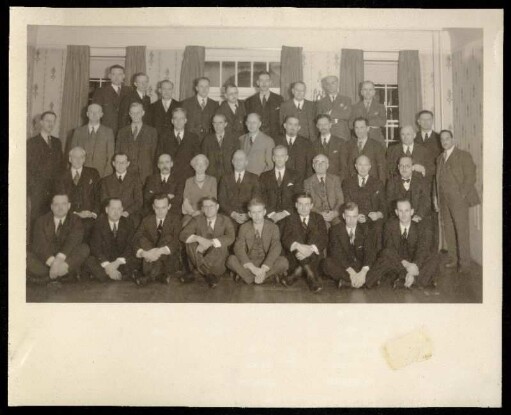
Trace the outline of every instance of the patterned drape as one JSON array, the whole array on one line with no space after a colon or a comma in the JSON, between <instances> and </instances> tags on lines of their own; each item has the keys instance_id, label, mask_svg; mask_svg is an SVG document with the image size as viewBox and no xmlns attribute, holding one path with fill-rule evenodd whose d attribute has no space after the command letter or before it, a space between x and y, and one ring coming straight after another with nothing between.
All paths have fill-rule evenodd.
<instances>
[{"instance_id":1,"label":"patterned drape","mask_svg":"<svg viewBox=\"0 0 511 415\"><path fill-rule=\"evenodd\" d=\"M363 50L353 49L341 49L340 79L340 93L351 98L352 102L355 103L359 101L360 91L360 85L364 80L364 59Z\"/></svg>"},{"instance_id":2,"label":"patterned drape","mask_svg":"<svg viewBox=\"0 0 511 415\"><path fill-rule=\"evenodd\" d=\"M303 75L302 50L304 48L298 47L292 47L282 46L281 55L281 65L280 88L280 94L284 97L285 101L291 97L290 89L293 83L298 81L302 81Z\"/></svg>"},{"instance_id":3,"label":"patterned drape","mask_svg":"<svg viewBox=\"0 0 511 415\"><path fill-rule=\"evenodd\" d=\"M42 112L50 110L57 114L57 118L54 133L55 137L59 135L60 128L62 101L62 96L67 53L66 49L59 49L35 48L32 58L29 53L28 59L32 60L33 73L32 78L32 82L28 77L29 87L27 93L28 97L27 108L28 113L27 138L31 137L37 134L39 130L38 118Z\"/></svg>"},{"instance_id":4,"label":"patterned drape","mask_svg":"<svg viewBox=\"0 0 511 415\"><path fill-rule=\"evenodd\" d=\"M174 84L174 98L179 101L180 85L180 74L184 50L154 50L148 49L146 52L146 66L150 84L149 91L152 103L158 99L157 90L158 83L163 80L171 80Z\"/></svg>"},{"instance_id":5,"label":"patterned drape","mask_svg":"<svg viewBox=\"0 0 511 415\"><path fill-rule=\"evenodd\" d=\"M146 46L127 46L126 49L125 74L126 72L125 83L132 86L133 76L140 72L146 73Z\"/></svg>"},{"instance_id":6,"label":"patterned drape","mask_svg":"<svg viewBox=\"0 0 511 415\"><path fill-rule=\"evenodd\" d=\"M201 46L186 46L183 57L180 80L179 100L183 100L192 96L196 93L193 88L196 79L204 75L205 48Z\"/></svg>"},{"instance_id":7,"label":"patterned drape","mask_svg":"<svg viewBox=\"0 0 511 415\"><path fill-rule=\"evenodd\" d=\"M329 75L338 75L340 71L340 53L326 52L303 51L302 55L303 65L303 80L307 86L306 98L313 101L316 101L324 95L321 82L322 78Z\"/></svg>"},{"instance_id":8,"label":"patterned drape","mask_svg":"<svg viewBox=\"0 0 511 415\"><path fill-rule=\"evenodd\" d=\"M416 115L422 108L422 93L421 74L418 50L404 50L399 52L398 69L398 83L399 105L399 122L400 126L411 125L415 125Z\"/></svg>"}]
</instances>

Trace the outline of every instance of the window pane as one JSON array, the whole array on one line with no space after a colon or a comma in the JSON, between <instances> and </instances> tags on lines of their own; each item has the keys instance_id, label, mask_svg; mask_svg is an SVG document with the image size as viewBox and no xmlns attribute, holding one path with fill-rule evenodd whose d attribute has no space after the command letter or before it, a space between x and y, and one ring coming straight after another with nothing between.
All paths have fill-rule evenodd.
<instances>
[{"instance_id":1,"label":"window pane","mask_svg":"<svg viewBox=\"0 0 511 415\"><path fill-rule=\"evenodd\" d=\"M380 103L385 104L385 89L383 88L375 88L375 96Z\"/></svg>"},{"instance_id":2,"label":"window pane","mask_svg":"<svg viewBox=\"0 0 511 415\"><path fill-rule=\"evenodd\" d=\"M265 62L254 62L253 73L253 86L256 86L256 81L260 72L268 70L267 69L267 63Z\"/></svg>"},{"instance_id":3,"label":"window pane","mask_svg":"<svg viewBox=\"0 0 511 415\"><path fill-rule=\"evenodd\" d=\"M100 82L102 82L98 79L90 79L89 82L89 95L88 93L89 102L92 102L92 98L96 89L100 87Z\"/></svg>"},{"instance_id":4,"label":"window pane","mask_svg":"<svg viewBox=\"0 0 511 415\"><path fill-rule=\"evenodd\" d=\"M281 67L280 62L270 62L269 65L269 70L271 78L272 83L272 87L277 88L281 87L280 86L280 79Z\"/></svg>"},{"instance_id":5,"label":"window pane","mask_svg":"<svg viewBox=\"0 0 511 415\"><path fill-rule=\"evenodd\" d=\"M250 87L251 85L251 62L238 62L238 86L241 87Z\"/></svg>"},{"instance_id":6,"label":"window pane","mask_svg":"<svg viewBox=\"0 0 511 415\"><path fill-rule=\"evenodd\" d=\"M235 82L235 62L222 62L222 85L224 86L227 84L234 84Z\"/></svg>"},{"instance_id":7,"label":"window pane","mask_svg":"<svg viewBox=\"0 0 511 415\"><path fill-rule=\"evenodd\" d=\"M210 80L210 86L213 87L219 87L220 85L220 63L218 62L205 62L205 68L204 72L205 76L209 78Z\"/></svg>"},{"instance_id":8,"label":"window pane","mask_svg":"<svg viewBox=\"0 0 511 415\"><path fill-rule=\"evenodd\" d=\"M398 93L398 89L396 88L389 91L392 93L390 93L392 101L392 105L399 105Z\"/></svg>"}]
</instances>

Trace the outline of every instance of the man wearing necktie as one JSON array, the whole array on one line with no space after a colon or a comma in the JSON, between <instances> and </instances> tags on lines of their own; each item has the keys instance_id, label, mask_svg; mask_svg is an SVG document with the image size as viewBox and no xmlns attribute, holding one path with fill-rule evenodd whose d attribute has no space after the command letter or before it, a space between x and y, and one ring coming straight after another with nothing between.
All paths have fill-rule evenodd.
<instances>
[{"instance_id":1,"label":"man wearing necktie","mask_svg":"<svg viewBox=\"0 0 511 415\"><path fill-rule=\"evenodd\" d=\"M434 161L443 150L440 140L439 134L433 129L434 119L434 115L431 111L423 110L418 113L417 118L417 125L419 126L419 130L415 138L415 142L424 145L429 151L431 156Z\"/></svg>"},{"instance_id":2,"label":"man wearing necktie","mask_svg":"<svg viewBox=\"0 0 511 415\"><path fill-rule=\"evenodd\" d=\"M173 97L174 85L172 81L166 79L161 81L160 82L158 88L160 99L151 104L148 118L146 123L156 128L159 138L169 133L172 128L172 114L173 110L180 107L181 103L177 101Z\"/></svg>"},{"instance_id":3,"label":"man wearing necktie","mask_svg":"<svg viewBox=\"0 0 511 415\"><path fill-rule=\"evenodd\" d=\"M367 119L368 132L368 136L382 144L385 142L384 136L381 129L386 125L386 110L384 104L378 102L375 96L376 92L375 85L372 81L364 81L361 86L361 91L362 100L352 106L350 125L354 128L354 122L356 119L361 117Z\"/></svg>"},{"instance_id":4,"label":"man wearing necktie","mask_svg":"<svg viewBox=\"0 0 511 415\"><path fill-rule=\"evenodd\" d=\"M238 99L239 94L237 86L233 84L229 84L225 86L225 100L220 105L217 111L217 114L223 114L226 118L226 132L232 134L236 140L242 135L246 133L245 119L246 115L245 105L244 102Z\"/></svg>"},{"instance_id":5,"label":"man wearing necktie","mask_svg":"<svg viewBox=\"0 0 511 415\"><path fill-rule=\"evenodd\" d=\"M248 171L259 176L260 174L273 168L272 151L275 145L274 140L269 136L260 131L261 123L261 118L259 114L255 113L250 113L247 117L246 124L248 133L239 138L240 148L247 154L248 160L247 171Z\"/></svg>"},{"instance_id":6,"label":"man wearing necktie","mask_svg":"<svg viewBox=\"0 0 511 415\"><path fill-rule=\"evenodd\" d=\"M138 73L133 76L133 86L130 93L122 97L119 109L119 129L130 124L130 109L132 104L136 102L142 105L144 112L142 121L148 125L151 121L151 100L148 93L149 85L149 77L144 73Z\"/></svg>"},{"instance_id":7,"label":"man wearing necktie","mask_svg":"<svg viewBox=\"0 0 511 415\"><path fill-rule=\"evenodd\" d=\"M317 131L315 123L316 110L314 102L305 99L306 89L305 83L300 81L294 83L291 90L293 97L281 104L279 120L281 127L288 116L293 116L299 119L301 135L306 138L311 142L317 140Z\"/></svg>"}]
</instances>

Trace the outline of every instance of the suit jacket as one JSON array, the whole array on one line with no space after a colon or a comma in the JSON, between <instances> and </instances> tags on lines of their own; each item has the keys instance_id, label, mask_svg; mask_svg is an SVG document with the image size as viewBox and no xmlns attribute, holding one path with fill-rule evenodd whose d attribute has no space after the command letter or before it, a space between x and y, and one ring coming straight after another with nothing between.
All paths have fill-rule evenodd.
<instances>
[{"instance_id":1,"label":"suit jacket","mask_svg":"<svg viewBox=\"0 0 511 415\"><path fill-rule=\"evenodd\" d=\"M46 190L49 191L53 187L54 181L64 167L64 162L62 150L62 144L59 138L51 136L49 146L40 134L27 140L27 187L29 195Z\"/></svg>"},{"instance_id":2,"label":"suit jacket","mask_svg":"<svg viewBox=\"0 0 511 415\"><path fill-rule=\"evenodd\" d=\"M282 96L271 92L266 104L264 108L263 108L259 93L258 91L257 93L248 98L245 102L245 107L247 115L251 113L258 113L261 117L262 120L261 131L273 138L279 137L281 129L280 120L280 107L283 101Z\"/></svg>"},{"instance_id":3,"label":"suit jacket","mask_svg":"<svg viewBox=\"0 0 511 415\"><path fill-rule=\"evenodd\" d=\"M280 212L286 209L290 214L293 210L294 206L294 195L302 190L302 180L298 173L289 168L286 168L282 179L281 187L278 186L275 169L262 173L259 179L262 196L266 203L266 208L267 214L274 212Z\"/></svg>"},{"instance_id":4,"label":"suit jacket","mask_svg":"<svg viewBox=\"0 0 511 415\"><path fill-rule=\"evenodd\" d=\"M144 183L147 177L152 174L155 168L155 162L158 138L156 130L152 127L143 123L142 126L135 140L133 137L131 124L119 129L116 146L116 152L122 152L128 154L130 162L129 171L137 172L142 183Z\"/></svg>"},{"instance_id":5,"label":"suit jacket","mask_svg":"<svg viewBox=\"0 0 511 415\"><path fill-rule=\"evenodd\" d=\"M327 256L332 258L339 262L344 270L351 267L356 270L366 266L371 267L375 261L376 253L376 248L373 234L369 232L368 227L363 224L357 224L355 234L354 244L350 245L350 238L344 222L340 222L330 228L328 251Z\"/></svg>"},{"instance_id":6,"label":"suit jacket","mask_svg":"<svg viewBox=\"0 0 511 415\"><path fill-rule=\"evenodd\" d=\"M154 213L149 215L144 218L136 231L133 240L134 250L135 254L139 249L148 250L155 248L168 247L172 254L177 253L180 245L179 242L179 234L181 230L181 221L180 217L169 212L166 216L163 223L163 229L160 237L158 233L157 226L158 226L156 216Z\"/></svg>"},{"instance_id":7,"label":"suit jacket","mask_svg":"<svg viewBox=\"0 0 511 415\"><path fill-rule=\"evenodd\" d=\"M415 138L415 143L420 143L429 150L431 156L434 160L443 152L443 148L442 148L439 134L437 132L433 131L426 141L423 140L422 135L420 131L418 131Z\"/></svg>"},{"instance_id":8,"label":"suit jacket","mask_svg":"<svg viewBox=\"0 0 511 415\"><path fill-rule=\"evenodd\" d=\"M145 214L149 214L153 212L152 204L154 196L160 193L168 194L172 194L175 196L170 200L171 206L170 211L175 214L181 215L181 209L183 201L184 182L179 182L176 177L175 169L173 167L169 178L165 184L162 183L161 178L161 174L157 173L147 177L144 189L144 210Z\"/></svg>"},{"instance_id":9,"label":"suit jacket","mask_svg":"<svg viewBox=\"0 0 511 415\"><path fill-rule=\"evenodd\" d=\"M413 159L413 164L419 164L425 167L426 171L426 176L430 181L435 172L435 163L429 150L420 143L414 143L412 155ZM400 157L405 155L402 144L400 143L389 146L387 150L386 162L388 169L388 177L399 176L398 163Z\"/></svg>"},{"instance_id":10,"label":"suit jacket","mask_svg":"<svg viewBox=\"0 0 511 415\"><path fill-rule=\"evenodd\" d=\"M342 180L348 176L348 165L347 167L348 150L345 141L338 137L332 135L325 149L319 137L313 144L313 155L323 154L327 156L329 160L329 164L328 173L336 175Z\"/></svg>"},{"instance_id":11,"label":"suit jacket","mask_svg":"<svg viewBox=\"0 0 511 415\"><path fill-rule=\"evenodd\" d=\"M413 172L408 192L405 188L401 176L395 176L388 180L386 190L386 195L388 211L391 215L396 207L396 200L403 198L409 199L414 210L415 214L423 218L430 216L431 212L431 206L430 187L428 181L419 173Z\"/></svg>"},{"instance_id":12,"label":"suit jacket","mask_svg":"<svg viewBox=\"0 0 511 415\"><path fill-rule=\"evenodd\" d=\"M90 254L94 257L101 263L114 261L118 258L126 258L133 257L133 251L132 242L134 231L132 221L124 217L119 218L117 236L115 239L111 229L107 215L101 215L95 221L90 240Z\"/></svg>"},{"instance_id":13,"label":"suit jacket","mask_svg":"<svg viewBox=\"0 0 511 415\"><path fill-rule=\"evenodd\" d=\"M267 265L270 269L281 254L282 250L280 239L279 227L269 220L264 219L261 237L264 251L266 255L265 259L262 265ZM255 241L255 229L252 221L249 221L240 226L237 237L235 241L233 250L241 265L244 265L251 262L248 256L252 248Z\"/></svg>"},{"instance_id":14,"label":"suit jacket","mask_svg":"<svg viewBox=\"0 0 511 415\"><path fill-rule=\"evenodd\" d=\"M218 214L215 223L213 231L212 239L218 239L222 246L225 247L232 245L235 239L235 233L234 226L231 219L221 214ZM206 217L202 214L195 217L182 229L179 237L181 242L185 243L188 238L192 235L196 235L204 237L208 237L209 233Z\"/></svg>"},{"instance_id":15,"label":"suit jacket","mask_svg":"<svg viewBox=\"0 0 511 415\"><path fill-rule=\"evenodd\" d=\"M247 205L250 200L255 197L260 196L261 193L259 180L258 176L247 171L245 171L242 182L238 185L235 180L235 172L223 176L220 181L218 195L221 212L228 216L230 216L232 212L243 213L247 213Z\"/></svg>"},{"instance_id":16,"label":"suit jacket","mask_svg":"<svg viewBox=\"0 0 511 415\"><path fill-rule=\"evenodd\" d=\"M207 170L207 174L216 177L218 182L224 174L230 173L233 171L232 160L233 153L239 148L239 138L232 133L233 132L225 131L221 146L219 144L215 133L210 133L202 140L201 151L209 160L209 165Z\"/></svg>"},{"instance_id":17,"label":"suit jacket","mask_svg":"<svg viewBox=\"0 0 511 415\"><path fill-rule=\"evenodd\" d=\"M354 119L358 117L364 117L369 121L369 126L379 128L371 128L369 131L369 137L382 143L384 142L384 137L381 128L385 126L387 119L385 106L377 101L374 97L368 111L366 110L363 99L352 106L352 110L350 124L350 128L353 128Z\"/></svg>"},{"instance_id":18,"label":"suit jacket","mask_svg":"<svg viewBox=\"0 0 511 415\"><path fill-rule=\"evenodd\" d=\"M171 156L173 163L172 173L175 174L177 182L183 183L183 187L186 179L196 174L190 164L191 159L196 155L200 153L200 142L198 136L191 132L185 131L180 143L179 144L174 133L174 129L172 129L165 135L159 137L158 142L157 156L158 156L164 153L172 155Z\"/></svg>"},{"instance_id":19,"label":"suit jacket","mask_svg":"<svg viewBox=\"0 0 511 415\"><path fill-rule=\"evenodd\" d=\"M333 123L331 130L332 135L339 137L346 141L351 138L349 123L352 113L352 103L351 98L338 94L337 95L333 103L328 95L319 100L316 105L317 109L317 115L324 114L328 114L331 116Z\"/></svg>"},{"instance_id":20,"label":"suit jacket","mask_svg":"<svg viewBox=\"0 0 511 415\"><path fill-rule=\"evenodd\" d=\"M80 145L86 152L86 160L84 166L96 169L101 177L105 177L113 172L113 168L111 164L115 146L115 139L112 129L103 125L99 126L93 139L89 133L89 128L88 124L75 129L71 140L70 149Z\"/></svg>"},{"instance_id":21,"label":"suit jacket","mask_svg":"<svg viewBox=\"0 0 511 415\"><path fill-rule=\"evenodd\" d=\"M300 135L311 141L315 141L317 138L317 131L315 123L316 111L316 106L314 102L304 99L301 110L298 110L294 102L294 98L281 103L280 110L280 128L283 132L283 126L284 121L287 116L293 116L298 118L300 123Z\"/></svg>"},{"instance_id":22,"label":"suit jacket","mask_svg":"<svg viewBox=\"0 0 511 415\"><path fill-rule=\"evenodd\" d=\"M120 198L122 202L124 210L130 214L139 213L142 208L143 204L142 185L137 173L128 171L126 174L122 183L119 182L116 173L113 174L102 179L100 183L100 205L102 210L107 199L113 197Z\"/></svg>"},{"instance_id":23,"label":"suit jacket","mask_svg":"<svg viewBox=\"0 0 511 415\"><path fill-rule=\"evenodd\" d=\"M33 242L31 250L42 262L46 262L50 257L62 252L66 257L70 255L73 250L82 243L84 232L80 218L75 215L68 213L64 221L58 236L56 234L56 230L54 220L53 212L48 212L36 220L33 236Z\"/></svg>"},{"instance_id":24,"label":"suit jacket","mask_svg":"<svg viewBox=\"0 0 511 415\"><path fill-rule=\"evenodd\" d=\"M272 151L275 145L274 140L269 136L260 131L259 131L255 137L255 141L252 145L249 133L239 137L240 149L244 150L248 157L248 162L247 171L259 175L265 171L271 170L273 167Z\"/></svg>"},{"instance_id":25,"label":"suit jacket","mask_svg":"<svg viewBox=\"0 0 511 415\"><path fill-rule=\"evenodd\" d=\"M182 101L182 107L187 111L187 118L186 129L192 133L196 134L201 141L206 135L212 131L212 119L218 109L219 105L217 101L207 98L206 106L202 110L196 95Z\"/></svg>"},{"instance_id":26,"label":"suit jacket","mask_svg":"<svg viewBox=\"0 0 511 415\"><path fill-rule=\"evenodd\" d=\"M375 212L379 211L383 213L384 217L386 216L386 203L384 186L381 181L369 175L364 187L359 187L358 175L347 178L343 181L342 186L343 194L346 202L356 202L359 208L359 213L366 215L371 212Z\"/></svg>"},{"instance_id":27,"label":"suit jacket","mask_svg":"<svg viewBox=\"0 0 511 415\"><path fill-rule=\"evenodd\" d=\"M312 245L312 244L316 245L321 256L323 256L323 252L327 246L328 240L326 224L323 218L320 214L310 211L309 220L307 230L302 226L302 222L299 214L295 212L289 216L283 230L282 241L283 246L289 253L291 245L295 242L302 244Z\"/></svg>"},{"instance_id":28,"label":"suit jacket","mask_svg":"<svg viewBox=\"0 0 511 415\"><path fill-rule=\"evenodd\" d=\"M120 124L119 115L120 103L131 91L130 87L123 85L121 87L120 93L117 94L111 84L107 84L97 89L96 89L91 102L102 106L103 116L101 120L102 124L112 129L114 136L116 136Z\"/></svg>"},{"instance_id":29,"label":"suit jacket","mask_svg":"<svg viewBox=\"0 0 511 415\"><path fill-rule=\"evenodd\" d=\"M384 231L384 239L383 246L385 250L383 252L395 261L399 262L404 259L416 264L420 270L430 253L431 240L432 236L430 228L420 226L420 225L412 221L409 226L407 241L408 244L409 258L403 258L399 253L399 249L401 241L401 232L398 218L392 218L385 224Z\"/></svg>"},{"instance_id":30,"label":"suit jacket","mask_svg":"<svg viewBox=\"0 0 511 415\"><path fill-rule=\"evenodd\" d=\"M77 185L74 184L72 173L71 169L65 170L57 180L55 185L56 191L65 193L69 195L71 205L70 212L80 212L86 210L99 214L99 205L98 194L100 177L96 169L84 166Z\"/></svg>"},{"instance_id":31,"label":"suit jacket","mask_svg":"<svg viewBox=\"0 0 511 415\"><path fill-rule=\"evenodd\" d=\"M362 154L367 156L371 162L371 168L369 172L370 175L375 177L384 183L385 183L387 175L386 158L386 151L384 146L379 142L373 139L368 138L361 153L359 153L357 143L357 138L352 138L347 144L347 151L348 155L347 160L350 175L356 175L355 162L357 157Z\"/></svg>"},{"instance_id":32,"label":"suit jacket","mask_svg":"<svg viewBox=\"0 0 511 415\"><path fill-rule=\"evenodd\" d=\"M163 103L161 99L160 99L150 105L149 116L146 123L157 129L158 137L159 137L168 133L173 128L172 119L172 111L177 108L181 106L180 102L173 99L170 104L169 108L166 112Z\"/></svg>"},{"instance_id":33,"label":"suit jacket","mask_svg":"<svg viewBox=\"0 0 511 415\"><path fill-rule=\"evenodd\" d=\"M312 210L318 213L331 210L338 212L340 207L344 202L344 198L341 186L341 181L339 177L335 175L327 173L325 179L325 188L323 189L317 175L314 174L304 181L304 188L306 192L311 194L313 203L313 207Z\"/></svg>"},{"instance_id":34,"label":"suit jacket","mask_svg":"<svg viewBox=\"0 0 511 415\"><path fill-rule=\"evenodd\" d=\"M475 187L476 177L476 167L470 153L455 147L446 162L444 163L443 154L439 155L437 159L436 184L438 196L440 189L440 184L444 179L444 173L451 173L457 185L456 189L450 189L450 193L454 195L458 194L462 198L467 202L468 206L472 207L481 203L479 196Z\"/></svg>"},{"instance_id":35,"label":"suit jacket","mask_svg":"<svg viewBox=\"0 0 511 415\"><path fill-rule=\"evenodd\" d=\"M238 107L235 114L231 109L227 101L223 101L220 105L216 112L218 114L222 114L226 117L227 123L226 131L231 133L235 138L237 138L246 133L246 128L245 124L246 116L247 115L244 102L239 100L238 103Z\"/></svg>"},{"instance_id":36,"label":"suit jacket","mask_svg":"<svg viewBox=\"0 0 511 415\"><path fill-rule=\"evenodd\" d=\"M151 119L150 109L151 111L151 101L149 95L145 95L142 99L134 87L130 87L129 92L122 97L119 108L119 129L120 129L131 124L131 120L129 114L129 109L131 104L136 102L143 105L144 115L142 121L147 124L150 125L147 121Z\"/></svg>"},{"instance_id":37,"label":"suit jacket","mask_svg":"<svg viewBox=\"0 0 511 415\"><path fill-rule=\"evenodd\" d=\"M307 139L298 135L295 139L293 145L289 146L286 136L279 136L275 141L275 145L284 145L288 150L288 160L285 166L295 171L300 175L302 182L306 178L313 174L312 165L312 159L314 156L314 150L310 140Z\"/></svg>"}]
</instances>

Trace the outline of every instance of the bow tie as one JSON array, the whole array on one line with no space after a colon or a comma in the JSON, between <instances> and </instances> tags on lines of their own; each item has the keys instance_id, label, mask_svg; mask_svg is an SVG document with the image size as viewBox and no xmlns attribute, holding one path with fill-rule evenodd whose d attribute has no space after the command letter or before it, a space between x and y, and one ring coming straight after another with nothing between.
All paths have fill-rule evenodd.
<instances>
[{"instance_id":1,"label":"bow tie","mask_svg":"<svg viewBox=\"0 0 511 415\"><path fill-rule=\"evenodd\" d=\"M410 183L411 179L403 179L402 177L402 181L406 183Z\"/></svg>"}]
</instances>

